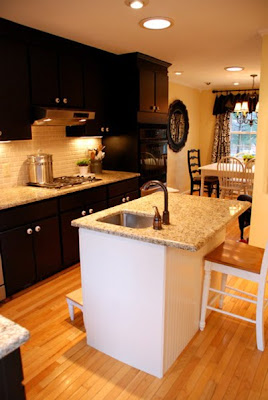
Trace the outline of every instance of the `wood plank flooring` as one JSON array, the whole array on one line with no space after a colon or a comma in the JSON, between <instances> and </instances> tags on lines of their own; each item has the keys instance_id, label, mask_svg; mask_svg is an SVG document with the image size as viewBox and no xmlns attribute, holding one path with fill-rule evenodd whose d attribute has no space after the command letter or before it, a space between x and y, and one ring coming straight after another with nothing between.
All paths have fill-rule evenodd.
<instances>
[{"instance_id":1,"label":"wood plank flooring","mask_svg":"<svg viewBox=\"0 0 268 400\"><path fill-rule=\"evenodd\" d=\"M31 334L30 340L21 348L24 371L24 381L28 400L51 400L55 399L86 400L139 400L173 400L177 399L206 400L233 399L268 400L268 346L264 352L257 351L255 341L255 326L251 324L214 313L209 316L207 326L203 332L198 332L190 343L162 379L158 379L113 359L87 346L81 310L75 309L75 319L72 323L69 317L65 294L80 287L80 266L76 266L23 292L1 305L0 313L27 328ZM242 303L230 298L226 302L229 311L239 308L244 311L249 318L255 314L254 306ZM238 224L236 220L228 229L228 238L235 240L239 238ZM236 280L235 285L242 289L256 289L253 284ZM268 310L265 319L266 346L268 338Z\"/></svg>"}]
</instances>

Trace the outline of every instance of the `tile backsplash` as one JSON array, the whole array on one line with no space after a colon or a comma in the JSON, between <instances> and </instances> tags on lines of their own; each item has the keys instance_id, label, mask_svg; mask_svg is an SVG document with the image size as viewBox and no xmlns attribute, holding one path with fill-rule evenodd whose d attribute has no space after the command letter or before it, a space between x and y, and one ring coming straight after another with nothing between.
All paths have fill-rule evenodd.
<instances>
[{"instance_id":1,"label":"tile backsplash","mask_svg":"<svg viewBox=\"0 0 268 400\"><path fill-rule=\"evenodd\" d=\"M26 160L28 155L37 153L40 148L42 153L48 153L53 155L53 176L73 175L79 172L76 161L86 157L88 149L96 147L102 140L98 138L70 138L65 136L65 127L52 126L42 127L38 127L32 126L32 140L14 141L7 143L0 143L0 188L2 188L26 184L28 181L28 172Z\"/></svg>"}]
</instances>

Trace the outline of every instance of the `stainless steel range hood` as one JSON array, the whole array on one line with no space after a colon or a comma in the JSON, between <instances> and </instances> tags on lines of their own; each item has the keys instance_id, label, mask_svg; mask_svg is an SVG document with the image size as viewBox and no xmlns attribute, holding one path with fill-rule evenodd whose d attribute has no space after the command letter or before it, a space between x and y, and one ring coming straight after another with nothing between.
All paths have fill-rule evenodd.
<instances>
[{"instance_id":1,"label":"stainless steel range hood","mask_svg":"<svg viewBox=\"0 0 268 400\"><path fill-rule=\"evenodd\" d=\"M74 110L54 108L38 107L34 107L33 112L32 121L33 121L32 125L39 126L65 126L84 125L87 120L91 120L95 119L95 112L91 111L83 110Z\"/></svg>"}]
</instances>

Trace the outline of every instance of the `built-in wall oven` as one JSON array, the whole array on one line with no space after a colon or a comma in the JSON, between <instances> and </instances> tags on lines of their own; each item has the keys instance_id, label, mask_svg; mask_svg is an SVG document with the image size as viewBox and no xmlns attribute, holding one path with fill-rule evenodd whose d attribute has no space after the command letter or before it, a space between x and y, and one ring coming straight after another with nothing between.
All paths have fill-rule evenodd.
<instances>
[{"instance_id":1,"label":"built-in wall oven","mask_svg":"<svg viewBox=\"0 0 268 400\"><path fill-rule=\"evenodd\" d=\"M140 147L139 156L141 180L141 184L142 184L149 180L159 180L166 183L167 163L167 147L168 143L167 138L167 129L166 125L141 125L139 128L139 143Z\"/></svg>"}]
</instances>

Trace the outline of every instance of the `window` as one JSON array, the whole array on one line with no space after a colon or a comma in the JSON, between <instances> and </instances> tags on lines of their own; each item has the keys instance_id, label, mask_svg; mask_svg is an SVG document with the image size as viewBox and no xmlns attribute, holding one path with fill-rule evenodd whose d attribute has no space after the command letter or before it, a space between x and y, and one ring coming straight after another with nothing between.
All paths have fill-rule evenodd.
<instances>
[{"instance_id":1,"label":"window","mask_svg":"<svg viewBox=\"0 0 268 400\"><path fill-rule=\"evenodd\" d=\"M257 114L254 112L246 114L246 120L247 122L243 121L240 117L237 119L237 113L231 113L230 124L230 133L231 137L230 150L231 156L235 156L239 153L245 153L249 154L256 155L256 147L257 125L258 123L257 118ZM252 119L253 123L249 125L249 121Z\"/></svg>"}]
</instances>

